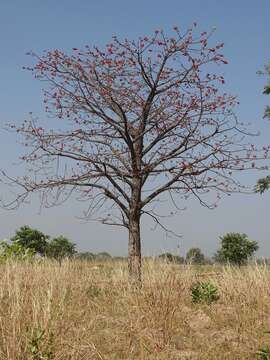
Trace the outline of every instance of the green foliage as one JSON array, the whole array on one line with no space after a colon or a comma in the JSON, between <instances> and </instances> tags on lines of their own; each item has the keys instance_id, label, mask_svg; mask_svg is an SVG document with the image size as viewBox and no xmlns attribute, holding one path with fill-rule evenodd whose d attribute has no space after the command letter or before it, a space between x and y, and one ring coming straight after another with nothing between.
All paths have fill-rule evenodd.
<instances>
[{"instance_id":1,"label":"green foliage","mask_svg":"<svg viewBox=\"0 0 270 360\"><path fill-rule=\"evenodd\" d=\"M269 63L264 66L264 70L262 71L258 71L258 74L261 75L268 77L268 81L266 85L264 87L263 94L268 95L270 94L270 63ZM267 106L264 113L264 117L269 118L270 120L270 107L268 106Z\"/></svg>"},{"instance_id":2,"label":"green foliage","mask_svg":"<svg viewBox=\"0 0 270 360\"><path fill-rule=\"evenodd\" d=\"M10 244L6 241L2 241L0 244L0 260L5 261L10 259L23 260L29 260L33 258L35 254L35 250L30 248L26 248L19 243L15 241L14 242Z\"/></svg>"},{"instance_id":3,"label":"green foliage","mask_svg":"<svg viewBox=\"0 0 270 360\"><path fill-rule=\"evenodd\" d=\"M270 176L266 176L265 178L262 178L258 180L256 185L255 188L255 192L262 193L269 189L270 185ZM269 63L265 65L264 70L265 71L259 71L258 74L263 75L268 77L268 82L265 86L263 92L263 94L268 95L270 95L270 63ZM270 106L266 106L264 113L264 118L266 118L270 119Z\"/></svg>"},{"instance_id":4,"label":"green foliage","mask_svg":"<svg viewBox=\"0 0 270 360\"><path fill-rule=\"evenodd\" d=\"M258 358L258 359L263 360L270 360L270 349L267 345L266 347L263 347L259 349L256 353L256 354Z\"/></svg>"},{"instance_id":5,"label":"green foliage","mask_svg":"<svg viewBox=\"0 0 270 360\"><path fill-rule=\"evenodd\" d=\"M252 257L259 247L256 241L249 240L246 234L234 233L229 233L220 238L221 240L221 248L217 252L215 256L215 260L219 262L226 263L230 263L236 265L241 265L245 264L250 257Z\"/></svg>"},{"instance_id":6,"label":"green foliage","mask_svg":"<svg viewBox=\"0 0 270 360\"><path fill-rule=\"evenodd\" d=\"M209 282L202 282L198 281L191 286L191 292L192 302L195 303L204 303L211 304L211 303L216 301L219 299L218 290L216 286Z\"/></svg>"},{"instance_id":7,"label":"green foliage","mask_svg":"<svg viewBox=\"0 0 270 360\"><path fill-rule=\"evenodd\" d=\"M186 256L186 260L188 263L197 264L204 264L205 260L205 257L200 248L192 248L187 252Z\"/></svg>"},{"instance_id":8,"label":"green foliage","mask_svg":"<svg viewBox=\"0 0 270 360\"><path fill-rule=\"evenodd\" d=\"M270 84L269 84L265 86L264 89L263 94L269 95L270 93Z\"/></svg>"},{"instance_id":9,"label":"green foliage","mask_svg":"<svg viewBox=\"0 0 270 360\"><path fill-rule=\"evenodd\" d=\"M28 347L28 351L31 355L32 360L52 360L53 358L53 349L52 351L53 343L53 335L51 332L47 337L45 330L38 329L34 329L34 330L29 341Z\"/></svg>"},{"instance_id":10,"label":"green foliage","mask_svg":"<svg viewBox=\"0 0 270 360\"><path fill-rule=\"evenodd\" d=\"M260 348L259 348L257 352L256 353L258 359L263 360L270 360L270 348L269 346L265 346ZM270 331L265 331L264 333L269 335L270 333Z\"/></svg>"},{"instance_id":11,"label":"green foliage","mask_svg":"<svg viewBox=\"0 0 270 360\"><path fill-rule=\"evenodd\" d=\"M95 298L100 296L102 294L102 290L97 286L95 285L91 285L86 291L87 296L91 298Z\"/></svg>"},{"instance_id":12,"label":"green foliage","mask_svg":"<svg viewBox=\"0 0 270 360\"><path fill-rule=\"evenodd\" d=\"M76 253L75 247L76 245L71 242L67 238L63 236L55 237L52 241L47 244L46 251L46 256L57 260L60 261L65 258L69 258L73 257Z\"/></svg>"},{"instance_id":13,"label":"green foliage","mask_svg":"<svg viewBox=\"0 0 270 360\"><path fill-rule=\"evenodd\" d=\"M264 116L265 118L269 118L270 120L270 106L266 106Z\"/></svg>"},{"instance_id":14,"label":"green foliage","mask_svg":"<svg viewBox=\"0 0 270 360\"><path fill-rule=\"evenodd\" d=\"M11 245L4 241L0 245L0 258L4 259L11 258L22 259L32 257L36 254L47 257L56 259L60 261L64 258L74 256L76 252L75 248L75 244L71 243L68 239L63 236L56 237L49 242L49 236L44 234L40 230L33 229L28 226L24 226L19 229L11 239Z\"/></svg>"},{"instance_id":15,"label":"green foliage","mask_svg":"<svg viewBox=\"0 0 270 360\"><path fill-rule=\"evenodd\" d=\"M262 194L263 193L267 190L269 189L270 185L270 176L266 176L265 178L262 178L258 180L255 188L255 192Z\"/></svg>"},{"instance_id":16,"label":"green foliage","mask_svg":"<svg viewBox=\"0 0 270 360\"><path fill-rule=\"evenodd\" d=\"M16 231L15 236L11 237L11 241L20 245L26 249L30 249L34 251L40 255L43 256L45 255L47 245L47 241L50 237L44 234L40 231L35 229L33 229L26 225L27 226L23 226L18 230Z\"/></svg>"}]
</instances>

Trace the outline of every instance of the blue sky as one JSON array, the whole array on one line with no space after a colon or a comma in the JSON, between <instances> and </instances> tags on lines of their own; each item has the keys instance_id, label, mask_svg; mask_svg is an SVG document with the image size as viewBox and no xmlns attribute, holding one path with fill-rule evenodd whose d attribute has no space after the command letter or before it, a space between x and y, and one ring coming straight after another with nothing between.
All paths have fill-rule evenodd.
<instances>
[{"instance_id":1,"label":"blue sky","mask_svg":"<svg viewBox=\"0 0 270 360\"><path fill-rule=\"evenodd\" d=\"M147 35L159 27L169 31L175 24L184 29L196 20L199 31L215 28L214 40L225 42L224 52L230 63L222 70L226 81L226 90L239 96L240 104L236 113L243 121L251 123L251 128L261 131L261 136L255 140L259 144L270 144L270 123L262 119L263 109L270 99L262 95L262 89L266 81L255 73L270 59L268 26L270 7L270 0L261 0L257 2L250 0L227 1L209 0L202 1L158 0L117 1L102 0L96 1L78 0L74 1L66 0L26 1L13 0L0 2L0 120L2 125L8 122L14 122L18 124L28 117L30 110L39 117L41 122L46 120L42 107L41 84L33 79L22 67L29 64L30 59L24 54L30 50L40 52L45 49L54 49L58 48L69 51L73 47L95 44L101 46L108 42L113 34L129 38L136 38L141 35ZM270 192L262 196L256 195L237 195L224 199L216 210L212 211L203 208L193 200L182 205L188 209L168 221L168 225L184 236L180 241L180 250L183 254L190 246L200 246L209 256L214 252L218 244L218 236L230 231L244 232L259 242L260 248L259 255L270 256L270 231L269 222ZM0 209L0 238L7 238L21 225L28 224L52 235L64 234L77 243L79 249L97 252L106 250L114 254L125 254L127 250L127 234L115 228L110 228L91 222L85 223L78 219L82 209L79 203L70 202L61 207L39 211L38 200L34 198L31 202L16 211L8 212ZM143 222L143 249L145 254L152 254L164 251L176 251L179 240L175 238L167 239L161 231L150 231L150 226ZM15 137L0 129L0 146L1 156L0 167L14 173L20 171L16 164L20 149ZM245 174L243 181L253 184L262 173ZM1 185L0 190L7 197L7 188Z\"/></svg>"}]
</instances>

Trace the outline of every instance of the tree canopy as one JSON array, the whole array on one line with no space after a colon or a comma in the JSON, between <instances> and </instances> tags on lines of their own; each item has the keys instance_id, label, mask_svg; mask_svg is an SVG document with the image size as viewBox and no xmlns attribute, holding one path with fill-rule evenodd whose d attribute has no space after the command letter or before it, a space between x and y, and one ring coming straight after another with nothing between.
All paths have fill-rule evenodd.
<instances>
[{"instance_id":1,"label":"tree canopy","mask_svg":"<svg viewBox=\"0 0 270 360\"><path fill-rule=\"evenodd\" d=\"M46 249L48 242L49 236L36 229L32 229L32 228L26 225L25 225L16 231L15 235L11 238L11 242L12 242L16 243L24 248L33 250L37 253L43 256L45 255Z\"/></svg>"},{"instance_id":2,"label":"tree canopy","mask_svg":"<svg viewBox=\"0 0 270 360\"><path fill-rule=\"evenodd\" d=\"M229 263L237 265L241 265L247 262L248 259L253 256L256 251L257 251L259 247L257 241L249 240L247 234L233 233L228 233L219 239L221 239L221 247L217 252L215 256L215 260L221 262L225 263Z\"/></svg>"},{"instance_id":3,"label":"tree canopy","mask_svg":"<svg viewBox=\"0 0 270 360\"><path fill-rule=\"evenodd\" d=\"M54 238L47 244L46 251L46 256L50 258L53 258L59 261L60 261L65 258L69 258L73 257L76 253L76 248L75 250L76 245L71 242L70 240L63 236L59 236L59 237Z\"/></svg>"}]
</instances>

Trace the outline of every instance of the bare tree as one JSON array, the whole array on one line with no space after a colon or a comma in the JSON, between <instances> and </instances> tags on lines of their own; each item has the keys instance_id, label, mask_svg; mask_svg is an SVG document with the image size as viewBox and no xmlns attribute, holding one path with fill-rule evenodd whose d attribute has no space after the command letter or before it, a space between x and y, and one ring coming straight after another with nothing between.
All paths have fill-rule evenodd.
<instances>
[{"instance_id":1,"label":"bare tree","mask_svg":"<svg viewBox=\"0 0 270 360\"><path fill-rule=\"evenodd\" d=\"M254 168L258 150L246 140L249 134L233 113L233 107L237 102L236 98L220 91L224 78L211 72L211 68L228 63L220 52L223 44L208 46L210 33L204 32L197 36L193 35L195 25L183 34L176 26L172 37L157 29L152 36L140 38L136 41L120 40L115 36L103 51L94 46L79 50L74 47L71 56L59 50L46 51L42 56L31 53L35 60L33 67L27 68L45 85L44 100L46 110L51 117L59 118L55 130L49 130L46 125L40 127L33 118L18 127L11 125L21 136L28 152L21 158L27 163L30 173L12 180L24 190L8 206L17 206L33 192L40 192L43 206L50 206L66 200L74 193L88 204L85 216L90 217L94 216L105 224L127 227L129 234L128 252L130 277L132 282L141 283L141 250L140 223L142 215L149 215L158 225L163 226L157 213L153 211L153 204L162 194L167 193L176 207L177 198L184 199L194 195L204 206L214 207L221 193L241 192L242 186L233 176L234 171ZM212 191L217 192L217 197L209 204L204 195Z\"/></svg>"}]
</instances>

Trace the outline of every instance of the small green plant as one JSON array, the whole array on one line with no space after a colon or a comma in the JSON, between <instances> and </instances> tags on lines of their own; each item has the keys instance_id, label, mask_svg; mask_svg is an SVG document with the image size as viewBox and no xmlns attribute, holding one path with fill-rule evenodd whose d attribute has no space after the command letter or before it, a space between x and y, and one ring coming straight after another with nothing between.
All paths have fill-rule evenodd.
<instances>
[{"instance_id":1,"label":"small green plant","mask_svg":"<svg viewBox=\"0 0 270 360\"><path fill-rule=\"evenodd\" d=\"M98 287L94 285L91 285L86 291L87 296L91 297L89 298L94 298L98 297L102 294L102 290Z\"/></svg>"},{"instance_id":2,"label":"small green plant","mask_svg":"<svg viewBox=\"0 0 270 360\"><path fill-rule=\"evenodd\" d=\"M209 304L218 300L219 299L218 290L216 286L209 282L202 282L198 281L191 286L191 292L192 302L195 303L205 303Z\"/></svg>"},{"instance_id":3,"label":"small green plant","mask_svg":"<svg viewBox=\"0 0 270 360\"><path fill-rule=\"evenodd\" d=\"M266 347L263 347L259 349L256 353L256 354L258 357L258 359L263 360L270 360L270 349L267 345Z\"/></svg>"},{"instance_id":4,"label":"small green plant","mask_svg":"<svg viewBox=\"0 0 270 360\"><path fill-rule=\"evenodd\" d=\"M46 336L46 331L43 329L41 329L37 328L39 329L34 329L34 330L31 337L29 341L28 350L28 351L32 356L32 360L52 360L53 358L53 353L52 349L53 343L53 334L51 333L50 332L48 336Z\"/></svg>"}]
</instances>

